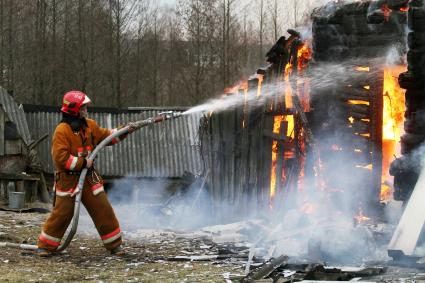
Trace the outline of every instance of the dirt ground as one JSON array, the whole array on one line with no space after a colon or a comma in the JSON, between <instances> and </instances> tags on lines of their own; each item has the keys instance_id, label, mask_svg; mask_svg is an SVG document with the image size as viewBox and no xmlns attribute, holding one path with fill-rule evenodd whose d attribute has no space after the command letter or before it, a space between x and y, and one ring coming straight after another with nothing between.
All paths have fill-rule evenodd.
<instances>
[{"instance_id":1,"label":"dirt ground","mask_svg":"<svg viewBox=\"0 0 425 283\"><path fill-rule=\"evenodd\" d=\"M0 282L7 282L142 282L225 282L223 274L227 272L243 274L242 264L225 260L203 261L174 261L173 257L188 254L194 254L207 244L202 240L178 239L174 241L162 241L126 240L124 246L127 253L124 257L111 256L102 246L100 241L96 235L77 235L70 246L63 254L45 258L41 258L32 251L7 248L0 248ZM48 214L36 213L20 213L4 211L0 211L0 242L9 242L34 244L39 233L41 225Z\"/></svg>"}]
</instances>

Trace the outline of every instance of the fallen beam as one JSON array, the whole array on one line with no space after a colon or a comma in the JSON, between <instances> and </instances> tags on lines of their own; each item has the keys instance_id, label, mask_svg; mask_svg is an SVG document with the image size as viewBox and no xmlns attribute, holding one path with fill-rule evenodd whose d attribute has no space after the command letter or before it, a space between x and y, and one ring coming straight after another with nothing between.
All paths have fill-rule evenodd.
<instances>
[{"instance_id":1,"label":"fallen beam","mask_svg":"<svg viewBox=\"0 0 425 283\"><path fill-rule=\"evenodd\" d=\"M420 235L425 222L425 205L423 205L423 201L425 198L425 170L423 168L409 200L407 204L396 229L388 246L388 255L395 260L402 258L404 256L413 256Z\"/></svg>"},{"instance_id":2,"label":"fallen beam","mask_svg":"<svg viewBox=\"0 0 425 283\"><path fill-rule=\"evenodd\" d=\"M239 282L247 283L262 279L268 276L275 270L281 266L287 263L288 257L289 256L283 255L280 256L276 258L275 258L256 269L252 271Z\"/></svg>"}]
</instances>

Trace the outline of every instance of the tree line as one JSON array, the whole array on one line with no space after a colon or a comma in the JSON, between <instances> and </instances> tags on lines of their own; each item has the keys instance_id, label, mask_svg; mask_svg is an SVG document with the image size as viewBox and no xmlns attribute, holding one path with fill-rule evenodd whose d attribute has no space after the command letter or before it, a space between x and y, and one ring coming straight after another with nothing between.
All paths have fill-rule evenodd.
<instances>
[{"instance_id":1,"label":"tree line","mask_svg":"<svg viewBox=\"0 0 425 283\"><path fill-rule=\"evenodd\" d=\"M253 72L264 63L264 54L277 38L284 33L285 25L296 25L312 5L309 0L298 1L258 0L245 1L231 0L179 0L172 6L160 5L156 1L142 0L0 0L0 85L12 93L19 103L50 105L59 105L64 92L71 89L77 89L87 92L97 106L122 108L130 106L175 106L194 105L221 92L226 87Z\"/></svg>"}]
</instances>

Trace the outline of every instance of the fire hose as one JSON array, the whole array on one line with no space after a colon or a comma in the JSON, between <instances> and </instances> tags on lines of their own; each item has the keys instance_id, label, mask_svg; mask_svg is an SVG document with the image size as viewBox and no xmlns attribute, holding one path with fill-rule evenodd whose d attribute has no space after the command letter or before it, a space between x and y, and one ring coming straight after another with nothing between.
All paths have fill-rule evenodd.
<instances>
[{"instance_id":1,"label":"fire hose","mask_svg":"<svg viewBox=\"0 0 425 283\"><path fill-rule=\"evenodd\" d=\"M143 127L153 124L165 121L166 120L177 118L183 115L183 113L179 112L168 111L160 113L156 116L147 119L129 123L124 127L118 130L106 138L100 143L98 144L88 158L90 160L94 160L98 153L102 149L111 142L115 138L127 134L132 130L137 130ZM79 218L79 214L81 201L82 191L88 169L89 168L84 168L81 172L76 189L73 194L75 197L75 201L74 212L72 220L72 224L71 228L64 241L54 252L60 252L65 250L68 246L72 240L77 230ZM32 250L36 250L38 248L37 245L20 244L12 243L6 243L2 242L4 243L0 243L0 247L8 247Z\"/></svg>"}]
</instances>

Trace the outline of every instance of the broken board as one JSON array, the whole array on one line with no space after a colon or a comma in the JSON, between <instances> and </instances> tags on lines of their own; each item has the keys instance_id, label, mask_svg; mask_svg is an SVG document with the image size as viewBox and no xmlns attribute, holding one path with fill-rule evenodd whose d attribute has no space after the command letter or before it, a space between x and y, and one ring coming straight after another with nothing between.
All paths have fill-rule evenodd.
<instances>
[{"instance_id":1,"label":"broken board","mask_svg":"<svg viewBox=\"0 0 425 283\"><path fill-rule=\"evenodd\" d=\"M419 238L425 221L425 207L424 203L425 197L425 169L423 169L420 174L417 182L396 229L388 246L388 255L395 260L404 256L413 256Z\"/></svg>"}]
</instances>

